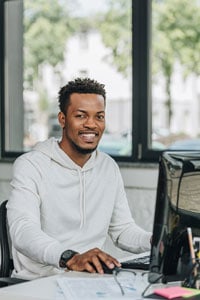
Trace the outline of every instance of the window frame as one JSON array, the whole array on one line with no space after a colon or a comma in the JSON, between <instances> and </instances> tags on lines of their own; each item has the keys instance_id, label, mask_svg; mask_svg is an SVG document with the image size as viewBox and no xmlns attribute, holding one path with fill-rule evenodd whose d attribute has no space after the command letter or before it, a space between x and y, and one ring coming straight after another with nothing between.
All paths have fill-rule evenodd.
<instances>
[{"instance_id":1,"label":"window frame","mask_svg":"<svg viewBox=\"0 0 200 300\"><path fill-rule=\"evenodd\" d=\"M151 8L152 0L140 1L142 0L132 0L132 22L133 26L132 37L132 54L133 58L132 75L132 84L133 88L132 95L132 105L133 109L132 114L132 156L112 156L118 162L157 162L161 151L151 150L149 147L151 136L151 110L151 75L150 71L151 27ZM6 151L5 146L5 132L4 128L5 120L5 95L4 62L5 32L4 3L9 0L0 0L0 36L2 37L2 41L0 48L0 114L1 118L0 129L0 146L1 150L0 157L1 160L14 159L25 152L20 152Z\"/></svg>"},{"instance_id":2,"label":"window frame","mask_svg":"<svg viewBox=\"0 0 200 300\"><path fill-rule=\"evenodd\" d=\"M134 55L137 65L134 70L136 74L139 74L135 80L133 90L136 93L133 98L137 101L138 109L138 113L139 117L136 116L136 114L132 116L138 123L138 127L136 131L138 132L138 137L137 142L138 148L137 152L138 160L146 162L153 162L157 161L162 151L154 150L150 148L151 141L151 137L152 108L151 80L151 33L152 0L142 1L137 0L135 2L137 10L136 19L134 25L134 29L137 25L135 40L135 46L136 44ZM133 128L136 128L136 122Z\"/></svg>"},{"instance_id":3,"label":"window frame","mask_svg":"<svg viewBox=\"0 0 200 300\"><path fill-rule=\"evenodd\" d=\"M4 55L3 46L3 37L4 39L3 32L4 15L3 12L3 4L2 0L0 0L0 35L2 42L0 45L0 142L1 156L2 154L2 143L3 145L2 136L2 125L4 124L2 119L3 117L2 109L3 101L3 93L4 95L3 88L4 84L3 77L3 59Z\"/></svg>"}]
</instances>

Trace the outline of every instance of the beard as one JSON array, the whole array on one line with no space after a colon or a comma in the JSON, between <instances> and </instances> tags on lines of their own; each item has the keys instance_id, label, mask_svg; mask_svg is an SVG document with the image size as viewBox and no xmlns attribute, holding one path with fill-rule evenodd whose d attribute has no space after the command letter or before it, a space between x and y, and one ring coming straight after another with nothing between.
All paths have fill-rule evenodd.
<instances>
[{"instance_id":1,"label":"beard","mask_svg":"<svg viewBox=\"0 0 200 300\"><path fill-rule=\"evenodd\" d=\"M86 149L88 148L83 148L79 146L71 140L71 143L73 147L78 153L83 154L90 154L96 150L98 145L97 144L94 148L90 148Z\"/></svg>"}]
</instances>

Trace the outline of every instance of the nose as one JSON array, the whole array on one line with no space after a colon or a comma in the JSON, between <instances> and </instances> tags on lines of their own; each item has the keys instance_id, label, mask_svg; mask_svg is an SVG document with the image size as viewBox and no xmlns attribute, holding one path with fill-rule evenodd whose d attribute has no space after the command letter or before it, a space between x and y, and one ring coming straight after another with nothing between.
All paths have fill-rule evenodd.
<instances>
[{"instance_id":1,"label":"nose","mask_svg":"<svg viewBox=\"0 0 200 300\"><path fill-rule=\"evenodd\" d=\"M85 120L84 125L85 127L92 128L96 128L96 126L97 126L94 118L93 117L89 117Z\"/></svg>"}]
</instances>

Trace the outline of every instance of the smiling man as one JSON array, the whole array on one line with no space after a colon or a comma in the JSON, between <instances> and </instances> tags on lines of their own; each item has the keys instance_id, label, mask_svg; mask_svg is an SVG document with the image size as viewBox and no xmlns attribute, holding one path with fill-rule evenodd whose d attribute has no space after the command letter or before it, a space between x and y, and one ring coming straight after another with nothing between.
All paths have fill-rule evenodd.
<instances>
[{"instance_id":1,"label":"smiling man","mask_svg":"<svg viewBox=\"0 0 200 300\"><path fill-rule=\"evenodd\" d=\"M104 251L104 246L108 233L117 246L128 251L137 253L149 250L151 233L146 232L135 224L130 211L118 165L110 156L97 150L97 147L105 128L105 116L106 94L104 85L88 78L82 79L78 78L69 82L59 90L59 103L60 111L57 117L62 128L62 140L51 138L46 141L38 143L33 150L21 156L15 161L13 169L12 189L7 207L9 225L13 249L14 269L13 276L28 279L52 275L65 270L83 271L103 273L103 263L111 269L115 266L120 266L118 260Z\"/></svg>"},{"instance_id":2,"label":"smiling man","mask_svg":"<svg viewBox=\"0 0 200 300\"><path fill-rule=\"evenodd\" d=\"M102 135L105 128L105 100L103 95L94 94L88 93L72 93L70 97L70 104L64 110L59 113L59 121L63 130L63 136L61 141L59 144L61 148L72 160L82 167L86 162L89 158L91 154L97 147L100 139Z\"/></svg>"}]
</instances>

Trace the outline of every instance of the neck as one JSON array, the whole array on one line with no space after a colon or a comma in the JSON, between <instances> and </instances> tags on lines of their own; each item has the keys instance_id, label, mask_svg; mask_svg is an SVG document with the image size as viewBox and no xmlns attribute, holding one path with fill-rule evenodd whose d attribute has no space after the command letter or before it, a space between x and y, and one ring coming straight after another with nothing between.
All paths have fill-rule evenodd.
<instances>
[{"instance_id":1,"label":"neck","mask_svg":"<svg viewBox=\"0 0 200 300\"><path fill-rule=\"evenodd\" d=\"M65 141L62 141L58 143L60 148L69 156L71 160L75 162L75 163L81 167L83 167L87 161L88 161L91 156L91 153L87 154L83 154L73 149L71 149L63 142Z\"/></svg>"}]
</instances>

